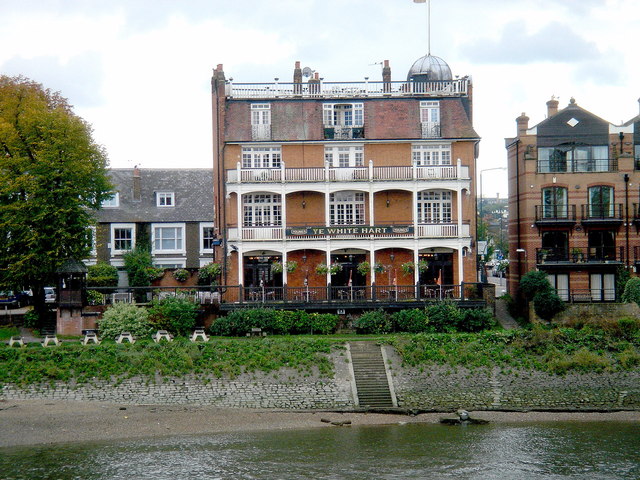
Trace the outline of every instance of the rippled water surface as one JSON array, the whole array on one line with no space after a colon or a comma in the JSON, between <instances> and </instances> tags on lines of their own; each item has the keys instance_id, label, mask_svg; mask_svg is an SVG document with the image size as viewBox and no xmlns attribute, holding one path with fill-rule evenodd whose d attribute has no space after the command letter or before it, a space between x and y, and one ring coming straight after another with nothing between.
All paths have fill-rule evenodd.
<instances>
[{"instance_id":1,"label":"rippled water surface","mask_svg":"<svg viewBox=\"0 0 640 480\"><path fill-rule=\"evenodd\" d=\"M339 427L307 430L188 436L114 442L0 449L0 478L8 480L19 479L175 479L502 479L550 480L559 479L640 479L640 426L636 423L594 423L547 423L509 424L457 427L430 424L374 427Z\"/></svg>"}]
</instances>

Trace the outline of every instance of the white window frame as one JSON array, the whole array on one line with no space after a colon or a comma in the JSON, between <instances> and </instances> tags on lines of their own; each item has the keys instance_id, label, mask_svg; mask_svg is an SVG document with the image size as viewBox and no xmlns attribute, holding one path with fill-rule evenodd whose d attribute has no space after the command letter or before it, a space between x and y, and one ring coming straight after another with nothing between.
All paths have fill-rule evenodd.
<instances>
[{"instance_id":1,"label":"white window frame","mask_svg":"<svg viewBox=\"0 0 640 480\"><path fill-rule=\"evenodd\" d=\"M350 191L335 192L330 194L329 205L329 218L331 226L342 225L364 225L366 220L365 200L365 196L364 192Z\"/></svg>"},{"instance_id":2,"label":"white window frame","mask_svg":"<svg viewBox=\"0 0 640 480\"><path fill-rule=\"evenodd\" d=\"M242 169L256 169L281 168L281 146L263 146L259 147L249 146L242 146Z\"/></svg>"},{"instance_id":3,"label":"white window frame","mask_svg":"<svg viewBox=\"0 0 640 480\"><path fill-rule=\"evenodd\" d=\"M364 127L364 103L360 102L336 102L334 103L323 103L323 123L325 127Z\"/></svg>"},{"instance_id":4,"label":"white window frame","mask_svg":"<svg viewBox=\"0 0 640 480\"><path fill-rule=\"evenodd\" d=\"M436 137L440 137L440 102L431 100L429 101L420 101L420 120L422 128L422 138Z\"/></svg>"},{"instance_id":5,"label":"white window frame","mask_svg":"<svg viewBox=\"0 0 640 480\"><path fill-rule=\"evenodd\" d=\"M160 191L156 193L156 206L163 208L170 207L175 207L175 193L166 191Z\"/></svg>"},{"instance_id":6,"label":"white window frame","mask_svg":"<svg viewBox=\"0 0 640 480\"><path fill-rule=\"evenodd\" d=\"M448 190L425 190L418 192L417 197L416 214L419 224L447 224L452 223L452 192Z\"/></svg>"},{"instance_id":7,"label":"white window frame","mask_svg":"<svg viewBox=\"0 0 640 480\"><path fill-rule=\"evenodd\" d=\"M97 227L95 226L89 226L89 230L91 239L91 245L90 256L92 257L96 257L97 255L97 244L96 237Z\"/></svg>"},{"instance_id":8,"label":"white window frame","mask_svg":"<svg viewBox=\"0 0 640 480\"><path fill-rule=\"evenodd\" d=\"M337 168L344 167L364 167L364 146L361 144L358 145L354 144L344 145L346 144L338 144L336 145L325 145L325 163L331 167Z\"/></svg>"},{"instance_id":9,"label":"white window frame","mask_svg":"<svg viewBox=\"0 0 640 480\"><path fill-rule=\"evenodd\" d=\"M252 140L271 140L271 107L270 103L255 103L250 105L250 111L252 135Z\"/></svg>"},{"instance_id":10,"label":"white window frame","mask_svg":"<svg viewBox=\"0 0 640 480\"><path fill-rule=\"evenodd\" d=\"M213 253L213 244L211 248L205 248L204 244L205 240L204 229L212 229L212 241L215 240L214 222L200 222L199 227L199 236L200 254Z\"/></svg>"},{"instance_id":11,"label":"white window frame","mask_svg":"<svg viewBox=\"0 0 640 480\"><path fill-rule=\"evenodd\" d=\"M421 143L412 145L412 160L415 166L428 166L451 165L451 144L441 143Z\"/></svg>"},{"instance_id":12,"label":"white window frame","mask_svg":"<svg viewBox=\"0 0 640 480\"><path fill-rule=\"evenodd\" d=\"M135 248L136 232L136 227L135 223L111 223L111 232L110 239L111 237L110 249L112 255L125 253ZM128 229L131 231L131 249L116 249L116 230L125 230Z\"/></svg>"},{"instance_id":13,"label":"white window frame","mask_svg":"<svg viewBox=\"0 0 640 480\"><path fill-rule=\"evenodd\" d=\"M165 258L155 258L153 262L156 268L168 269L185 268L186 264L186 258L171 258L167 257Z\"/></svg>"},{"instance_id":14,"label":"white window frame","mask_svg":"<svg viewBox=\"0 0 640 480\"><path fill-rule=\"evenodd\" d=\"M151 223L152 249L152 254L186 254L186 249L185 242L186 244L185 233L186 231L184 223ZM176 242L180 240L180 245L175 245L175 248L157 248L156 244L156 240L162 241L163 240L169 240L169 237L165 238L161 235L163 238L158 239L158 229L180 229L180 235L173 238Z\"/></svg>"},{"instance_id":15,"label":"white window frame","mask_svg":"<svg viewBox=\"0 0 640 480\"><path fill-rule=\"evenodd\" d=\"M119 192L115 192L112 196L107 199L103 200L101 204L101 208L118 208L119 206Z\"/></svg>"},{"instance_id":16,"label":"white window frame","mask_svg":"<svg viewBox=\"0 0 640 480\"><path fill-rule=\"evenodd\" d=\"M265 192L255 192L257 193L245 194L242 197L242 203L243 207L242 212L243 217L242 222L243 227L278 226L282 226L282 204L281 195Z\"/></svg>"}]
</instances>

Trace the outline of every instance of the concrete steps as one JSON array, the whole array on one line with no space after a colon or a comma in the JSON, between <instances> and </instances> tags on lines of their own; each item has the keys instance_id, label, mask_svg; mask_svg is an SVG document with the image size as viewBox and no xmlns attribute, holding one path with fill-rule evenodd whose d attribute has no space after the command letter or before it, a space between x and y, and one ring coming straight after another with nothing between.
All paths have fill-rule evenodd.
<instances>
[{"instance_id":1,"label":"concrete steps","mask_svg":"<svg viewBox=\"0 0 640 480\"><path fill-rule=\"evenodd\" d=\"M352 342L350 345L351 357L359 404L362 407L385 408L390 408L394 407L384 362L380 346L372 342Z\"/></svg>"}]
</instances>

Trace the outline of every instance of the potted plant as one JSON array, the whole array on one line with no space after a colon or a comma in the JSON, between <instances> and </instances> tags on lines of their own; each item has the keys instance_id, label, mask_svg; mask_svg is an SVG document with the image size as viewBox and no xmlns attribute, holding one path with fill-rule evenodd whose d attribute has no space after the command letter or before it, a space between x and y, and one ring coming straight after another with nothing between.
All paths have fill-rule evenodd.
<instances>
[{"instance_id":1,"label":"potted plant","mask_svg":"<svg viewBox=\"0 0 640 480\"><path fill-rule=\"evenodd\" d=\"M380 262L376 262L374 265L374 271L377 273L383 273L385 270L385 266Z\"/></svg>"},{"instance_id":2,"label":"potted plant","mask_svg":"<svg viewBox=\"0 0 640 480\"><path fill-rule=\"evenodd\" d=\"M295 272L298 266L298 263L295 261L287 261L286 264L286 269L288 273L292 273Z\"/></svg>"},{"instance_id":3,"label":"potted plant","mask_svg":"<svg viewBox=\"0 0 640 480\"><path fill-rule=\"evenodd\" d=\"M370 273L370 263L367 261L363 261L358 264L356 268L359 274L365 276Z\"/></svg>"},{"instance_id":4,"label":"potted plant","mask_svg":"<svg viewBox=\"0 0 640 480\"><path fill-rule=\"evenodd\" d=\"M174 269L173 276L177 281L181 282L185 282L189 277L189 272L185 269L180 268L175 270Z\"/></svg>"},{"instance_id":5,"label":"potted plant","mask_svg":"<svg viewBox=\"0 0 640 480\"><path fill-rule=\"evenodd\" d=\"M546 260L547 256L549 253L549 251L545 249L541 249L539 250L539 254L541 261L541 263L544 263Z\"/></svg>"},{"instance_id":6,"label":"potted plant","mask_svg":"<svg viewBox=\"0 0 640 480\"><path fill-rule=\"evenodd\" d=\"M401 265L401 269L404 275L412 275L415 269L415 266L413 262L406 262L402 264Z\"/></svg>"},{"instance_id":7,"label":"potted plant","mask_svg":"<svg viewBox=\"0 0 640 480\"><path fill-rule=\"evenodd\" d=\"M583 253L581 248L574 247L571 251L572 257L574 262L579 263L583 261Z\"/></svg>"},{"instance_id":8,"label":"potted plant","mask_svg":"<svg viewBox=\"0 0 640 480\"><path fill-rule=\"evenodd\" d=\"M318 275L326 275L329 271L329 267L324 263L323 263L316 265L316 266L315 270Z\"/></svg>"},{"instance_id":9,"label":"potted plant","mask_svg":"<svg viewBox=\"0 0 640 480\"><path fill-rule=\"evenodd\" d=\"M332 275L334 275L342 271L342 265L338 263L334 263L330 265L329 269L329 273Z\"/></svg>"},{"instance_id":10,"label":"potted plant","mask_svg":"<svg viewBox=\"0 0 640 480\"><path fill-rule=\"evenodd\" d=\"M276 261L271 264L271 269L272 273L277 274L282 273L284 268L282 263L277 261Z\"/></svg>"}]
</instances>

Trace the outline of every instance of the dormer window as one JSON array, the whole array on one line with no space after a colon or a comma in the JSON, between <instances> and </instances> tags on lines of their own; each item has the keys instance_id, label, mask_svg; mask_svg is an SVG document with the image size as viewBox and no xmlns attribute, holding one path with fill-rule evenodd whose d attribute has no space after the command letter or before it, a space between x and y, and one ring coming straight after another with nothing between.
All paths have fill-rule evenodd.
<instances>
[{"instance_id":1,"label":"dormer window","mask_svg":"<svg viewBox=\"0 0 640 480\"><path fill-rule=\"evenodd\" d=\"M175 196L174 192L157 192L156 198L158 207L171 207L175 206Z\"/></svg>"},{"instance_id":2,"label":"dormer window","mask_svg":"<svg viewBox=\"0 0 640 480\"><path fill-rule=\"evenodd\" d=\"M420 117L422 133L422 138L432 138L441 136L440 129L440 108L439 101L420 101Z\"/></svg>"},{"instance_id":3,"label":"dormer window","mask_svg":"<svg viewBox=\"0 0 640 480\"><path fill-rule=\"evenodd\" d=\"M323 122L325 130L325 138L332 139L341 139L364 138L364 103L325 103L323 106Z\"/></svg>"},{"instance_id":4,"label":"dormer window","mask_svg":"<svg viewBox=\"0 0 640 480\"><path fill-rule=\"evenodd\" d=\"M113 195L108 198L104 200L103 200L101 204L102 208L114 208L119 207L119 193L115 192Z\"/></svg>"}]
</instances>

